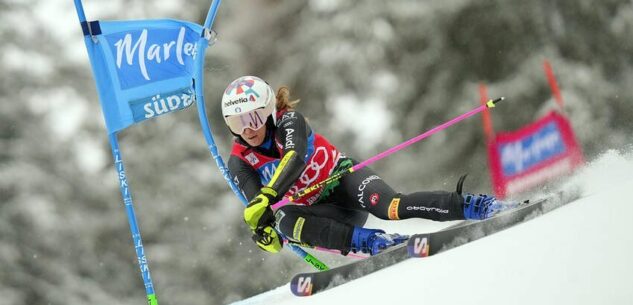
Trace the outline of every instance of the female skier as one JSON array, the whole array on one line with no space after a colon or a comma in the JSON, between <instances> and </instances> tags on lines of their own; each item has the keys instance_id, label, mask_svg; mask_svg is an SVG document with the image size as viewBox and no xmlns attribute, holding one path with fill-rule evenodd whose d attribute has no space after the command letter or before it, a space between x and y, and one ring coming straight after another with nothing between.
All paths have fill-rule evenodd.
<instances>
[{"instance_id":1,"label":"female skier","mask_svg":"<svg viewBox=\"0 0 633 305\"><path fill-rule=\"evenodd\" d=\"M283 86L275 93L267 83L258 77L243 76L230 83L222 96L222 111L225 121L235 138L228 164L229 170L236 184L250 202L244 211L244 220L254 234L253 239L261 249L274 253L279 252L283 245L278 231L290 240L308 245L340 250L342 254L358 251L374 255L391 246L405 241L407 237L396 234L386 234L383 230L363 228L369 212L380 219L393 220L412 218L422 218L440 221L489 218L504 208L503 203L488 195L461 194L462 178L458 183L457 192L440 191L405 194L397 193L374 172L367 167L346 175L337 182L328 185L274 211L269 207L286 196L290 196L331 175L352 167L356 162L344 155L324 137L314 132L300 113L293 109L298 101L289 101L289 90Z\"/></svg>"}]
</instances>

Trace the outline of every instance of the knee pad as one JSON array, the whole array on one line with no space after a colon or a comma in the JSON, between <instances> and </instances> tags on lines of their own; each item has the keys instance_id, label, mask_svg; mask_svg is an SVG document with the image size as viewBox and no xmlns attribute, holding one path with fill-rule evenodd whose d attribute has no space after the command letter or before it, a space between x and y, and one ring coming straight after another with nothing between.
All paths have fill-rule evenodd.
<instances>
[{"instance_id":1,"label":"knee pad","mask_svg":"<svg viewBox=\"0 0 633 305\"><path fill-rule=\"evenodd\" d=\"M387 207L386 213L387 217L384 219L391 220L400 220L401 218L400 219L399 209L401 201L401 193L399 193L392 197L392 198L388 206Z\"/></svg>"},{"instance_id":2,"label":"knee pad","mask_svg":"<svg viewBox=\"0 0 633 305\"><path fill-rule=\"evenodd\" d=\"M302 217L298 211L291 209L287 209L281 208L275 212L275 228L289 239L300 242L305 222L305 217Z\"/></svg>"},{"instance_id":3,"label":"knee pad","mask_svg":"<svg viewBox=\"0 0 633 305\"><path fill-rule=\"evenodd\" d=\"M380 198L378 204L374 205L368 207L369 212L373 215L381 219L386 220L397 220L401 219L399 213L399 208L401 204L401 199L402 194L398 193L392 196L384 196Z\"/></svg>"}]
</instances>

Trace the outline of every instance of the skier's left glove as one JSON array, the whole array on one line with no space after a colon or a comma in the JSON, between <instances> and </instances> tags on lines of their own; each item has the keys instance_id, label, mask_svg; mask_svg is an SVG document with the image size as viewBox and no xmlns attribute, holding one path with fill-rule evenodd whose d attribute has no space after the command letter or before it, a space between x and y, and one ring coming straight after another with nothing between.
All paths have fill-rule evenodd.
<instances>
[{"instance_id":1,"label":"skier's left glove","mask_svg":"<svg viewBox=\"0 0 633 305\"><path fill-rule=\"evenodd\" d=\"M275 221L274 214L270 206L274 201L278 194L272 189L268 187L263 187L255 198L250 201L244 211L244 220L254 234L256 231L272 225Z\"/></svg>"},{"instance_id":2,"label":"skier's left glove","mask_svg":"<svg viewBox=\"0 0 633 305\"><path fill-rule=\"evenodd\" d=\"M283 247L283 243L280 236L278 234L275 229L270 226L268 226L261 229L256 230L252 238L255 243L263 250L273 253L278 253Z\"/></svg>"}]
</instances>

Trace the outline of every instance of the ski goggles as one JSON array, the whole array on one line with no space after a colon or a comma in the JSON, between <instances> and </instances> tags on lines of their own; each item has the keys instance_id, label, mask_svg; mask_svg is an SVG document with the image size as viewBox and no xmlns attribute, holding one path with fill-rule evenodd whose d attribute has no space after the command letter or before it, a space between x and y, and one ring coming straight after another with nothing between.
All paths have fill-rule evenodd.
<instances>
[{"instance_id":1,"label":"ski goggles","mask_svg":"<svg viewBox=\"0 0 633 305\"><path fill-rule=\"evenodd\" d=\"M243 134L244 130L248 128L254 130L258 130L263 127L266 123L268 117L271 113L270 109L262 108L258 108L246 113L242 114L225 117L225 121L228 126L232 132L239 135Z\"/></svg>"}]
</instances>

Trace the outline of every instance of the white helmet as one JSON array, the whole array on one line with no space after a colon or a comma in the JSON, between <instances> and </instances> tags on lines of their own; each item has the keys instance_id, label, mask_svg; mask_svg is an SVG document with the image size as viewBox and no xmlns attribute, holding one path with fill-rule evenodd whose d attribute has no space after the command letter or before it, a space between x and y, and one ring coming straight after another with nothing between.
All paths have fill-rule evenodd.
<instances>
[{"instance_id":1,"label":"white helmet","mask_svg":"<svg viewBox=\"0 0 633 305\"><path fill-rule=\"evenodd\" d=\"M273 122L275 119L275 109L276 99L273 89L264 81L258 77L250 76L243 76L231 82L224 92L222 99L222 113L226 123L232 132L238 135L242 134L246 128L257 130L264 126L269 116L273 115Z\"/></svg>"}]
</instances>

